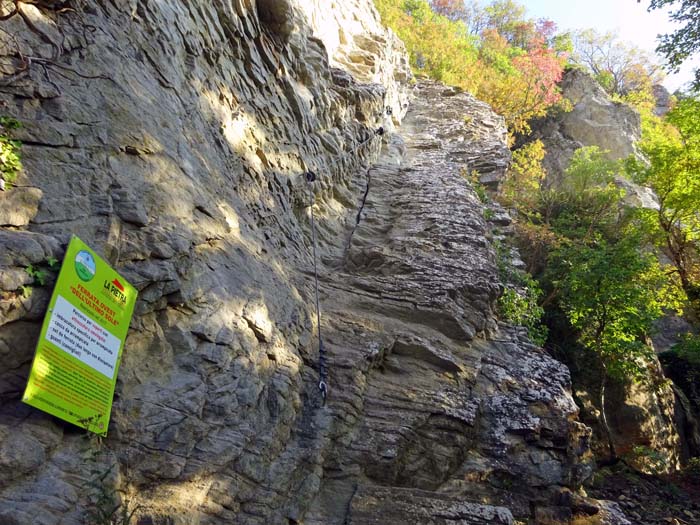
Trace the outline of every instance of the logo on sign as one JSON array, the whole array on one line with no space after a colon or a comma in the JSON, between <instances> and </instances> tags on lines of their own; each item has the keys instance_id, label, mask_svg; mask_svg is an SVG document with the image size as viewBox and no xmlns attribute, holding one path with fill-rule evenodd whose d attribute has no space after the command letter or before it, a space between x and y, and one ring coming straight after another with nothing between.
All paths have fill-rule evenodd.
<instances>
[{"instance_id":1,"label":"logo on sign","mask_svg":"<svg viewBox=\"0 0 700 525\"><path fill-rule=\"evenodd\" d=\"M126 299L125 288L123 284L116 278L112 281L104 281L104 289L108 292L112 299L119 304L122 305L126 304Z\"/></svg>"},{"instance_id":2,"label":"logo on sign","mask_svg":"<svg viewBox=\"0 0 700 525\"><path fill-rule=\"evenodd\" d=\"M82 281L87 282L93 278L96 272L96 264L94 258L91 253L85 250L80 250L75 257L75 269L78 276Z\"/></svg>"}]
</instances>

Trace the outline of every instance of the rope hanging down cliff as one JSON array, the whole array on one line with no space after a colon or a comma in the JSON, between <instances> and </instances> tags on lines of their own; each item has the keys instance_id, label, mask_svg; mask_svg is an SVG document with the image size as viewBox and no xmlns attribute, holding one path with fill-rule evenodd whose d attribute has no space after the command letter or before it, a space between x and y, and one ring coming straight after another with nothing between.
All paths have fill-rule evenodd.
<instances>
[{"instance_id":1,"label":"rope hanging down cliff","mask_svg":"<svg viewBox=\"0 0 700 525\"><path fill-rule=\"evenodd\" d=\"M328 391L327 380L327 373L325 349L323 345L323 341L321 328L320 311L319 288L317 260L317 245L315 225L314 202L314 195L311 185L316 179L316 174L312 171L308 171L305 175L306 179L309 184L309 190L311 199L309 204L310 210L310 219L312 234L313 261L315 285L315 297L316 309L319 352L319 382L318 387L323 399L323 404L325 405Z\"/></svg>"},{"instance_id":2,"label":"rope hanging down cliff","mask_svg":"<svg viewBox=\"0 0 700 525\"><path fill-rule=\"evenodd\" d=\"M318 387L323 400L323 405L325 405L328 393L328 379L327 358L325 349L323 343L321 324L321 315L319 293L317 246L314 209L313 208L315 201L312 185L317 179L316 174L312 171L307 171L304 175L309 185L310 200L309 204L310 212L310 221L312 233L313 266L314 270L315 296L315 300L317 323L317 330L319 350L318 366L319 370L319 380ZM354 154L363 146L376 137L384 134L384 129L380 126L373 134L350 151L346 155Z\"/></svg>"}]
</instances>

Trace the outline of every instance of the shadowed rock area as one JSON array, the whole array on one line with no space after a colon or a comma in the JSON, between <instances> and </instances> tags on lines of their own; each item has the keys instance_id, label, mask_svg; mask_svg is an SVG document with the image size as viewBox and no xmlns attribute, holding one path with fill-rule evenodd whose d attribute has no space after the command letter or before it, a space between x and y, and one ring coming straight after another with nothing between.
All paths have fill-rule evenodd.
<instances>
[{"instance_id":1,"label":"shadowed rock area","mask_svg":"<svg viewBox=\"0 0 700 525\"><path fill-rule=\"evenodd\" d=\"M370 55L361 79L331 66L328 50L314 32L304 2L241 2L88 2L81 11L57 12L27 4L21 7L33 29L19 15L3 23L3 30L15 37L24 56L47 57L45 64L20 72L0 90L3 111L23 122L19 132L25 169L13 187L0 194L0 397L0 523L79 524L107 504L98 497L121 489L142 523L286 523L287 518L302 515L318 485L321 455L305 448L303 434L325 417L313 408L306 391L316 398L313 344L310 231L307 214L308 188L303 173L309 168L325 175L318 191L331 214L323 219L327 228L342 230L361 189L354 179L356 171L376 156L381 144L375 139L353 155L347 154L385 122L387 106L398 124L406 98L404 83L410 76L402 44L381 26L370 2L352 3L334 10L332 19L358 21L343 27L345 45L334 53L333 61L351 52ZM108 438L99 446L74 428L26 406L20 401L54 276L49 272L45 286L33 283L27 265L43 266L50 257L61 258L71 233L80 236L139 289L139 298L124 352Z\"/></svg>"}]
</instances>

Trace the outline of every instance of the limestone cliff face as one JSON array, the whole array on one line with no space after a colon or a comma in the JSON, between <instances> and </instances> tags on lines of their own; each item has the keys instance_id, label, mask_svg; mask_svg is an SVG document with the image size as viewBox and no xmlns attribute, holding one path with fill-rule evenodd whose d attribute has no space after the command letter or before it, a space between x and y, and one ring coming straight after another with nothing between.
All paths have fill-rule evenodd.
<instances>
[{"instance_id":1,"label":"limestone cliff face","mask_svg":"<svg viewBox=\"0 0 700 525\"><path fill-rule=\"evenodd\" d=\"M481 204L460 174L470 163L501 167L508 162L504 121L471 96L430 83L419 85L402 135L386 134L384 144L373 133L381 125L399 124L405 113L409 73L401 42L382 28L369 1L334 2L279 0L94 2L77 11L49 12L30 5L4 25L24 56L44 57L2 82L2 111L21 120L25 169L15 186L0 197L0 525L78 525L105 507L99 496L120 494L141 524L306 524L512 523L514 516L550 523L550 517L593 510L571 493L588 474L588 431L576 418L567 369L533 346L517 329L498 324L492 310L500 289ZM52 285L33 285L25 267L61 257L71 233L82 237L141 291L121 365L109 435L102 445L88 440L83 433L19 402ZM330 397L323 407L319 394L309 209L312 203L318 227L322 322L328 354ZM314 170L320 179L310 186L302 174ZM626 523L612 507L607 523Z\"/></svg>"},{"instance_id":2,"label":"limestone cliff face","mask_svg":"<svg viewBox=\"0 0 700 525\"><path fill-rule=\"evenodd\" d=\"M624 104L612 101L601 86L586 72L576 69L566 71L561 83L562 94L572 105L571 111L558 113L542 119L534 124L534 132L529 139L540 138L543 142L547 151L543 164L547 171L550 184L558 184L576 149L586 146L598 146L610 160L620 160L632 155L639 155L637 143L641 136L641 124L639 114L632 108ZM633 205L658 209L658 203L655 196L651 190L637 185L622 177L617 177L616 183L626 191L626 200Z\"/></svg>"},{"instance_id":3,"label":"limestone cliff face","mask_svg":"<svg viewBox=\"0 0 700 525\"><path fill-rule=\"evenodd\" d=\"M408 98L405 90L390 87L397 82L404 84L409 80L410 72L407 55L403 51L403 44L394 33L385 29L372 3L365 0L332 1L324 0L309 0L298 3L315 35L323 41L329 55L330 65L348 71L358 82L380 84L389 87L384 98L385 110L388 109L385 122L398 125L408 106ZM280 3L273 0L274 5Z\"/></svg>"},{"instance_id":4,"label":"limestone cliff face","mask_svg":"<svg viewBox=\"0 0 700 525\"><path fill-rule=\"evenodd\" d=\"M327 409L333 419L331 434L335 442L325 459L322 486L307 520L312 524L511 523L512 517L532 517L535 509L545 513L558 506L558 497L588 476L588 429L575 421L576 408L569 394L569 371L527 341L523 333L495 322L492 309L499 292L497 272L480 201L463 180L461 159L481 155L485 165L498 159L494 142L507 140L503 120L471 96L431 83L420 83L399 137L393 137L378 164L367 173L368 192L357 225L333 266L337 269L323 283L331 362L335 363L334 394ZM464 113L473 117L465 125Z\"/></svg>"},{"instance_id":5,"label":"limestone cliff face","mask_svg":"<svg viewBox=\"0 0 700 525\"><path fill-rule=\"evenodd\" d=\"M568 165L574 150L583 146L597 146L607 153L608 158L614 160L623 159L636 152L636 143L641 136L640 117L633 109L621 103L614 103L595 79L586 72L576 69L567 70L560 84L562 94L571 104L571 111L559 112L535 123L533 138L540 138L545 144L547 154L543 164L552 178L559 178Z\"/></svg>"},{"instance_id":6,"label":"limestone cliff face","mask_svg":"<svg viewBox=\"0 0 700 525\"><path fill-rule=\"evenodd\" d=\"M331 66L323 41L317 38L305 11L307 2L149 2L91 2L78 17L70 12L60 15L24 5L29 21L56 40L61 52L56 65L32 66L28 75L2 88L3 111L21 120L25 172L12 190L0 194L2 289L0 341L0 394L2 398L0 472L0 515L5 523L82 523L88 503L83 488L90 475L82 439L75 431L18 403L51 286L35 286L29 298L18 291L32 281L23 268L61 255L70 234L77 234L115 265L141 291L122 364L109 440L97 459L103 471L117 464L115 483L134 489L154 521L205 522L275 523L302 513L317 490L323 457L303 451L303 433L323 414L308 408L316 396L309 278L311 254L307 207L310 198L303 172L311 168L321 175L319 189L329 236L341 233L361 190L355 173L378 154L378 139L349 154L384 122L385 107L394 106L393 118L401 119L408 72L402 45L379 26L371 4L336 6L339 20L358 17L345 51L374 57L381 65L368 85ZM3 27L16 33L26 56L52 55L49 46L17 17Z\"/></svg>"}]
</instances>

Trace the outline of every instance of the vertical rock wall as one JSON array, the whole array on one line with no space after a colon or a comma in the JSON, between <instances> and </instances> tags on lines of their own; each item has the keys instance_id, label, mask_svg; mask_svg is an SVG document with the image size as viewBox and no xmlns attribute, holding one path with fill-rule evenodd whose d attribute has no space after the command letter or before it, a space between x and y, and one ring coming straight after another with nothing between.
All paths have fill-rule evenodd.
<instances>
[{"instance_id":1,"label":"vertical rock wall","mask_svg":"<svg viewBox=\"0 0 700 525\"><path fill-rule=\"evenodd\" d=\"M407 54L395 51L404 48L397 36L384 28L372 3L365 0L307 0L300 5L315 35L323 41L329 55L331 66L346 70L359 82L390 85L395 82L405 83L409 80L410 72ZM399 124L408 106L408 98L405 91L396 89L389 89L385 96L385 110L389 108L386 121L393 124Z\"/></svg>"},{"instance_id":2,"label":"vertical rock wall","mask_svg":"<svg viewBox=\"0 0 700 525\"><path fill-rule=\"evenodd\" d=\"M76 525L94 520L117 494L139 524L297 524L513 523L513 517L539 519L594 511L571 493L588 474L588 429L577 422L567 370L528 342L522 332L497 323L493 311L500 286L481 204L462 176L464 169L482 165L496 172L508 165L504 120L469 95L431 83L420 84L404 136L386 135L384 145L373 133L379 125L399 124L406 108L407 60L400 42L382 28L369 1L215 0L211 2L149 0L125 2L93 0L60 12L28 4L2 26L8 36L0 96L2 111L20 120L25 170L14 187L0 195L0 525ZM71 233L79 236L105 257L141 291L123 357L108 438L100 443L69 425L19 403L52 283L33 283L25 268L61 257ZM309 206L312 202L318 228L322 316L331 392L325 407L319 395ZM302 174L313 169L320 177L311 189ZM34 57L24 69L20 57Z\"/></svg>"},{"instance_id":3,"label":"vertical rock wall","mask_svg":"<svg viewBox=\"0 0 700 525\"><path fill-rule=\"evenodd\" d=\"M326 227L340 232L361 189L355 180L357 170L375 158L381 143L375 139L355 151L384 122L387 105L398 122L405 109L405 82L410 76L402 44L382 28L370 2L334 6L337 19L324 19L324 29L341 33L341 21L355 19L343 52L375 60L362 83L331 65L324 41L315 32L307 2L256 2L248 0L201 2L148 0L136 2L90 1L62 13L23 3L22 14L2 23L4 77L0 95L2 113L20 120L24 172L11 189L0 194L0 523L83 524L96 505L90 484L95 471L106 473L105 490L124 489L151 523L277 523L301 513L319 484L321 458L304 452L303 437L295 428L308 428L319 412L308 412L307 387L315 395L309 269L312 261L307 207L310 197L303 172L311 168L321 176L317 185ZM70 235L75 233L105 257L141 291L120 372L109 438L99 447L76 430L19 402L52 284L35 285L24 268L61 257ZM35 57L24 71L19 56Z\"/></svg>"},{"instance_id":4,"label":"vertical rock wall","mask_svg":"<svg viewBox=\"0 0 700 525\"><path fill-rule=\"evenodd\" d=\"M430 82L419 82L400 137L394 136L377 164L366 174L367 190L356 225L339 257L329 262L333 270L322 282L322 297L326 312L327 347L332 365L332 395L326 408L332 419L329 434L335 443L324 455L324 479L305 523L316 525L352 525L424 523L506 524L540 515L572 515L572 506L561 501L588 476L588 429L575 420L577 410L570 395L569 371L532 344L517 329L496 323L493 306L499 294L498 273L481 202L465 180L466 159L479 159L483 165L498 165L508 155L505 124L487 105L460 91Z\"/></svg>"}]
</instances>

